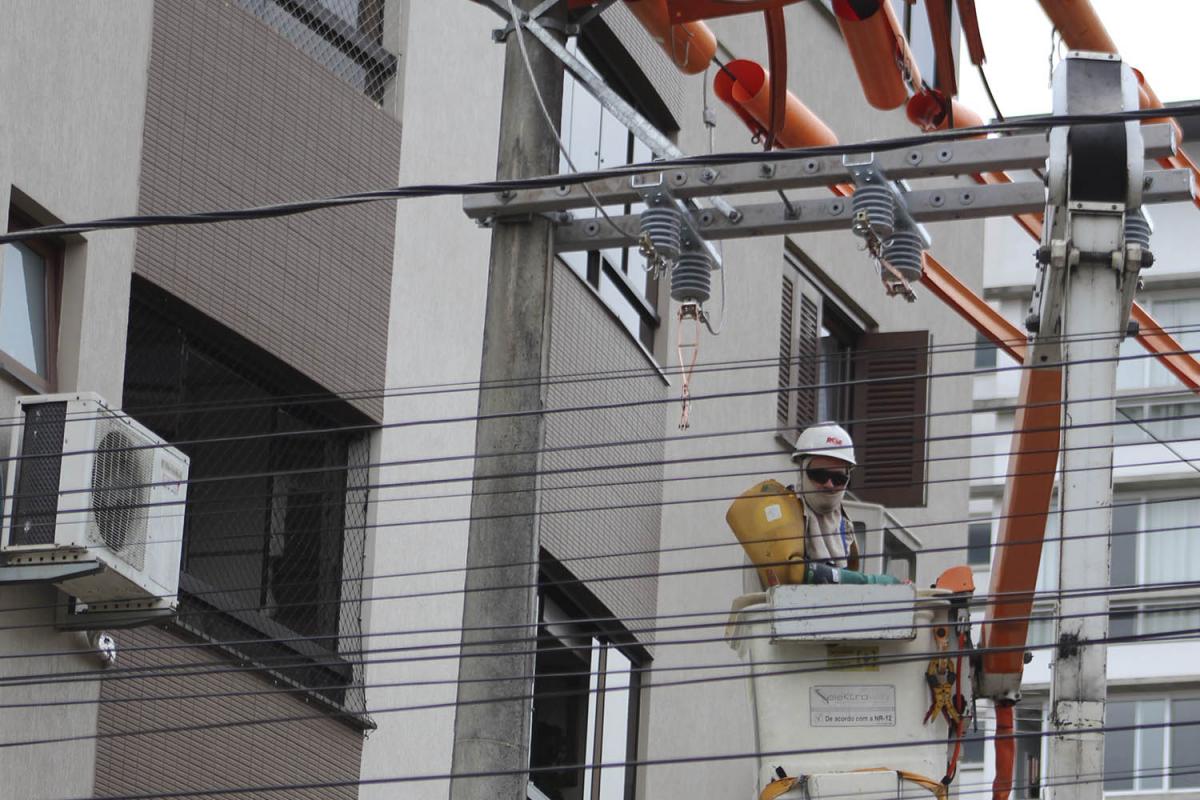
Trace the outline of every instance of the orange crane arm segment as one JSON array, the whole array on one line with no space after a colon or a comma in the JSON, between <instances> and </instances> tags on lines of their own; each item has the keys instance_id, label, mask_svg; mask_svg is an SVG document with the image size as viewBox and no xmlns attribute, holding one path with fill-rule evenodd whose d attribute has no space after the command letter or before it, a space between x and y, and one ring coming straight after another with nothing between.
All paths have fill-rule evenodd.
<instances>
[{"instance_id":1,"label":"orange crane arm segment","mask_svg":"<svg viewBox=\"0 0 1200 800\"><path fill-rule=\"evenodd\" d=\"M1185 350L1181 343L1163 329L1139 304L1134 303L1131 316L1140 326L1138 341L1147 351L1155 355L1160 363L1169 370L1194 392L1200 393L1200 366L1195 357Z\"/></svg>"},{"instance_id":2,"label":"orange crane arm segment","mask_svg":"<svg viewBox=\"0 0 1200 800\"><path fill-rule=\"evenodd\" d=\"M983 629L983 671L985 675L1020 675L1023 671L1024 650L1039 568L1061 439L1062 367L1057 364L1052 367L1025 369L1023 373L1015 420L997 548L991 571L990 598Z\"/></svg>"},{"instance_id":3,"label":"orange crane arm segment","mask_svg":"<svg viewBox=\"0 0 1200 800\"><path fill-rule=\"evenodd\" d=\"M926 251L923 258L924 271L921 281L935 295L998 347L1019 362L1024 362L1026 350L1026 334L1011 323L984 301L981 297L960 281L945 267Z\"/></svg>"}]
</instances>

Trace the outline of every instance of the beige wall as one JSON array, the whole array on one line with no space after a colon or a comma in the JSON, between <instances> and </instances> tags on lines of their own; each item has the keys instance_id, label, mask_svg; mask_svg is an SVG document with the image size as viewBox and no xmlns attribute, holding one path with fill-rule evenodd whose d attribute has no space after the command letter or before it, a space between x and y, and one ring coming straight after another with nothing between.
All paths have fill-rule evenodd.
<instances>
[{"instance_id":1,"label":"beige wall","mask_svg":"<svg viewBox=\"0 0 1200 800\"><path fill-rule=\"evenodd\" d=\"M0 107L5 109L0 135L0 224L6 224L12 191L18 190L58 220L71 221L136 212L151 11L149 0L113 4L20 0L5 5L5 23L0 28ZM86 235L69 243L65 268L58 361L59 389L97 391L114 403L120 402L129 277L132 268L134 233L119 231ZM51 624L58 593L49 587L0 588L0 610L0 625L7 629L0 638L0 678L73 672L87 673L99 667L82 635L57 633ZM66 744L0 748L0 798L20 800L91 795L96 741L87 738ZM85 679L60 683L0 688L0 705L78 700L51 713L37 707L7 711L0 726L0 743L90 735L96 730L98 684ZM16 395L31 391L7 376L0 376L0 415L11 416ZM0 429L0 451L8 454L9 434Z\"/></svg>"}]
</instances>

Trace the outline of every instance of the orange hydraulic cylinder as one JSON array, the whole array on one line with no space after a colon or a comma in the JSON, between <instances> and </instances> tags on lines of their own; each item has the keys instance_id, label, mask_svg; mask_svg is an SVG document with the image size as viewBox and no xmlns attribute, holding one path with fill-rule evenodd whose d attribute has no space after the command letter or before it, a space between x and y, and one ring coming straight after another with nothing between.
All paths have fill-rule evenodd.
<instances>
[{"instance_id":1,"label":"orange hydraulic cylinder","mask_svg":"<svg viewBox=\"0 0 1200 800\"><path fill-rule=\"evenodd\" d=\"M1009 800L1013 785L1016 747L1013 705L1008 703L997 703L995 708L996 730L994 743L995 747L996 763L992 800Z\"/></svg>"},{"instance_id":2,"label":"orange hydraulic cylinder","mask_svg":"<svg viewBox=\"0 0 1200 800\"><path fill-rule=\"evenodd\" d=\"M711 30L703 22L691 22L675 25L671 24L666 0L626 0L626 5L641 24L680 70L688 74L703 73L710 65L717 49L717 40Z\"/></svg>"},{"instance_id":3,"label":"orange hydraulic cylinder","mask_svg":"<svg viewBox=\"0 0 1200 800\"><path fill-rule=\"evenodd\" d=\"M748 60L733 60L715 74L714 93L735 111L751 129L759 133L765 132L770 122L771 86L769 73L758 63ZM793 94L787 92L784 120L775 140L782 146L790 148L832 146L839 142L831 129Z\"/></svg>"},{"instance_id":4,"label":"orange hydraulic cylinder","mask_svg":"<svg viewBox=\"0 0 1200 800\"><path fill-rule=\"evenodd\" d=\"M983 673L989 675L1021 675L1029 625L1061 441L1062 366L1054 366L1024 369L1013 429L1013 437L997 547L991 573L990 600L983 627Z\"/></svg>"},{"instance_id":5,"label":"orange hydraulic cylinder","mask_svg":"<svg viewBox=\"0 0 1200 800\"><path fill-rule=\"evenodd\" d=\"M833 9L867 100L874 107L886 110L897 108L906 102L910 87L921 86L921 77L915 61L888 0L833 0Z\"/></svg>"}]
</instances>

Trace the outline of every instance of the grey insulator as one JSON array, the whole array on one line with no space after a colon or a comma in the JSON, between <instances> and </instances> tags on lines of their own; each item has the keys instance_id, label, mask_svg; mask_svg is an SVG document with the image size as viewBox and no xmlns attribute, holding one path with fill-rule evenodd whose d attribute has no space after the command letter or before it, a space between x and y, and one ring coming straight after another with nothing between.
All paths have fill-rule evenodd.
<instances>
[{"instance_id":1,"label":"grey insulator","mask_svg":"<svg viewBox=\"0 0 1200 800\"><path fill-rule=\"evenodd\" d=\"M689 250L680 254L671 274L671 295L674 300L681 303L692 302L703 304L709 299L711 292L711 282L712 262L707 250Z\"/></svg>"},{"instance_id":2,"label":"grey insulator","mask_svg":"<svg viewBox=\"0 0 1200 800\"><path fill-rule=\"evenodd\" d=\"M885 238L893 233L895 222L895 208L894 199L889 189L885 186L874 184L869 184L857 187L852 196L852 208L856 217L860 212L866 212L868 223L875 234L881 238Z\"/></svg>"},{"instance_id":3,"label":"grey insulator","mask_svg":"<svg viewBox=\"0 0 1200 800\"><path fill-rule=\"evenodd\" d=\"M1143 250L1150 250L1151 229L1149 223L1141 213L1133 212L1126 215L1124 226L1125 239L1127 244L1139 244Z\"/></svg>"},{"instance_id":4,"label":"grey insulator","mask_svg":"<svg viewBox=\"0 0 1200 800\"><path fill-rule=\"evenodd\" d=\"M890 265L895 268L909 283L919 281L923 274L922 261L922 252L925 246L922 238L917 232L910 230L899 230L886 240L883 250L883 255Z\"/></svg>"},{"instance_id":5,"label":"grey insulator","mask_svg":"<svg viewBox=\"0 0 1200 800\"><path fill-rule=\"evenodd\" d=\"M673 261L679 256L681 241L682 211L674 205L664 205L648 207L640 214L640 226L641 232L648 235L658 255L668 261Z\"/></svg>"}]
</instances>

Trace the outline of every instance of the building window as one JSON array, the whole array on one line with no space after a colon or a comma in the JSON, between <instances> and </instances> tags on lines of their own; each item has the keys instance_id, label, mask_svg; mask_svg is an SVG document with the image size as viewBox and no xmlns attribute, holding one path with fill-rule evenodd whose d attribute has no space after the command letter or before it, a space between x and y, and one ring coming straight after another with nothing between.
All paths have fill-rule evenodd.
<instances>
[{"instance_id":1,"label":"building window","mask_svg":"<svg viewBox=\"0 0 1200 800\"><path fill-rule=\"evenodd\" d=\"M1117 445L1149 444L1158 441L1175 444L1200 439L1200 402L1180 402L1176 403L1137 405L1121 405L1117 414L1114 440Z\"/></svg>"},{"instance_id":2,"label":"building window","mask_svg":"<svg viewBox=\"0 0 1200 800\"><path fill-rule=\"evenodd\" d=\"M819 360L818 420L850 420L852 389L850 382L852 377L854 349L860 332L826 300L822 309L818 348Z\"/></svg>"},{"instance_id":3,"label":"building window","mask_svg":"<svg viewBox=\"0 0 1200 800\"><path fill-rule=\"evenodd\" d=\"M997 346L981 333L976 332L976 339L974 351L974 367L977 369L995 369L997 366L997 356L998 350Z\"/></svg>"},{"instance_id":4,"label":"building window","mask_svg":"<svg viewBox=\"0 0 1200 800\"><path fill-rule=\"evenodd\" d=\"M625 329L649 350L653 349L653 336L659 325L657 309L658 280L646 270L647 263L636 247L560 254L560 258L583 280L591 286ZM653 153L630 130L600 104L585 85L566 72L564 83L561 128L563 142L576 169L589 171L651 161ZM645 207L641 204L607 206L604 211L613 216L638 213ZM600 217L600 211L590 207L574 212L578 218ZM586 63L587 59L572 38L567 47ZM565 156L560 154L560 172L568 172L570 167Z\"/></svg>"},{"instance_id":5,"label":"building window","mask_svg":"<svg viewBox=\"0 0 1200 800\"><path fill-rule=\"evenodd\" d=\"M1106 734L1105 751L1105 792L1134 792L1200 788L1200 774L1195 771L1196 754L1200 752L1200 697L1152 698L1107 701L1105 725L1111 727L1129 727L1125 730L1111 730Z\"/></svg>"},{"instance_id":6,"label":"building window","mask_svg":"<svg viewBox=\"0 0 1200 800\"><path fill-rule=\"evenodd\" d=\"M1134 338L1129 337L1122 342L1119 353L1121 359L1117 372L1117 385L1119 389L1134 389L1164 387L1181 387L1179 380L1141 347ZM1185 351L1194 353L1200 349L1200 331L1193 322L1200 317L1200 297L1166 299L1157 297L1144 299L1143 304L1159 324L1179 341Z\"/></svg>"},{"instance_id":7,"label":"building window","mask_svg":"<svg viewBox=\"0 0 1200 800\"><path fill-rule=\"evenodd\" d=\"M327 69L378 103L382 101L388 83L396 74L397 58L382 47L385 0L237 0L237 4L263 21L278 33Z\"/></svg>"},{"instance_id":8,"label":"building window","mask_svg":"<svg viewBox=\"0 0 1200 800\"><path fill-rule=\"evenodd\" d=\"M633 800L636 770L624 764L636 759L641 673L647 659L628 634L592 621L611 614L597 614L593 599L584 606L576 605L573 597L550 586L539 594L539 634L534 693L530 764L532 770L530 800ZM543 582L561 585L561 580Z\"/></svg>"},{"instance_id":9,"label":"building window","mask_svg":"<svg viewBox=\"0 0 1200 800\"><path fill-rule=\"evenodd\" d=\"M1121 497L1113 504L1112 585L1137 585L1189 581L1192 577L1192 566L1200 562L1200 538L1195 535L1200 523L1200 500L1193 498L1169 500Z\"/></svg>"},{"instance_id":10,"label":"building window","mask_svg":"<svg viewBox=\"0 0 1200 800\"><path fill-rule=\"evenodd\" d=\"M849 425L854 392L852 384L855 348L863 331L800 269L800 259L785 258L781 289L779 359L779 389L777 413L781 434L789 445L803 429L819 421L832 420Z\"/></svg>"},{"instance_id":11,"label":"building window","mask_svg":"<svg viewBox=\"0 0 1200 800\"><path fill-rule=\"evenodd\" d=\"M867 331L831 293L823 292L813 277L819 269L799 251L790 251L784 261L781 289L778 390L776 405L777 438L789 448L804 429L817 422L834 421L847 426L855 441L858 464L849 487L857 499L892 507L922 506L925 502L926 411L929 356L929 331Z\"/></svg>"},{"instance_id":12,"label":"building window","mask_svg":"<svg viewBox=\"0 0 1200 800\"><path fill-rule=\"evenodd\" d=\"M63 252L61 245L53 240L38 239L3 245L3 269L0 275L0 358L8 372L27 386L41 392L53 391L55 383L55 362L57 355L58 304ZM14 231L33 226L33 221L14 213L9 219L9 230Z\"/></svg>"},{"instance_id":13,"label":"building window","mask_svg":"<svg viewBox=\"0 0 1200 800\"><path fill-rule=\"evenodd\" d=\"M967 533L967 563L972 566L989 566L991 561L991 542L992 526L990 521L969 523Z\"/></svg>"},{"instance_id":14,"label":"building window","mask_svg":"<svg viewBox=\"0 0 1200 800\"><path fill-rule=\"evenodd\" d=\"M361 578L365 539L367 440L363 430L370 423L350 406L222 326L136 277L130 307L124 390L125 410L191 457L182 569L179 623L257 663L351 711L364 710L361 669L338 654L361 650Z\"/></svg>"}]
</instances>

